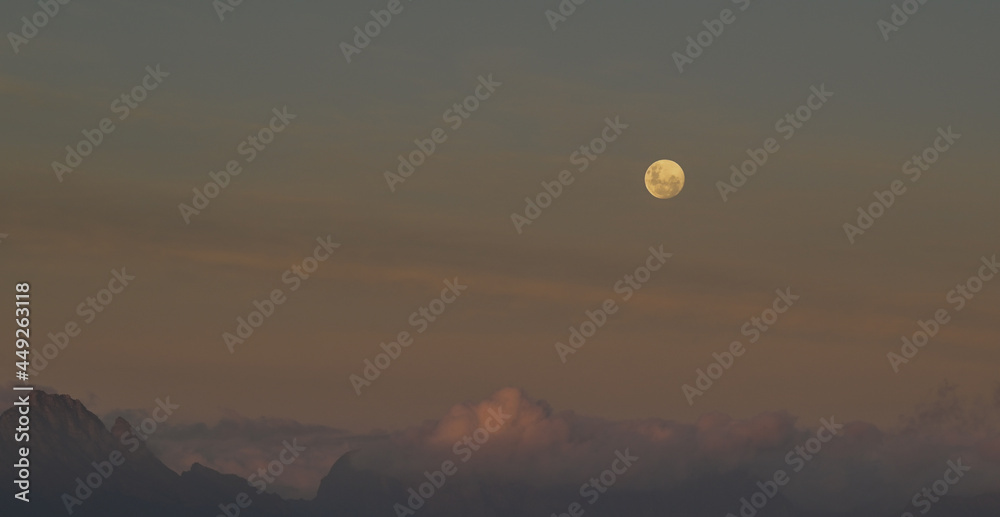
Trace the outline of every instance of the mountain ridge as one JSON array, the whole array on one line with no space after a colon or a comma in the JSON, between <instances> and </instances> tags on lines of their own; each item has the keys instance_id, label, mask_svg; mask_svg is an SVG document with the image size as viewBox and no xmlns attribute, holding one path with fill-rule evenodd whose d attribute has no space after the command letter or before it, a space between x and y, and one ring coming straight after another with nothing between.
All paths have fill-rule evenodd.
<instances>
[{"instance_id":1,"label":"mountain ridge","mask_svg":"<svg viewBox=\"0 0 1000 517\"><path fill-rule=\"evenodd\" d=\"M183 515L269 517L375 517L388 515L513 517L529 514L562 516L572 513L572 502L582 500L573 487L543 487L481 475L456 476L424 502L413 496L419 484L427 480L418 474L393 477L361 466L361 450L352 450L335 461L319 484L316 497L310 500L290 500L271 493L259 493L246 479L195 463L179 474L171 470L140 441L125 440L135 429L124 418L117 418L109 429L79 401L67 395L35 391L30 398L32 503L26 505L7 498L0 505L1 514L27 517L60 515L114 517L170 517ZM718 494L751 494L757 488L752 474L738 469L720 476L694 476L675 488L660 490L642 490L620 486L600 495L600 500L577 507L588 515L675 516L721 516L738 511L740 502ZM1000 507L1000 491L968 498L945 496L935 509L957 517L993 516ZM14 464L17 445L11 438L18 417L15 407L0 415L0 463ZM759 513L760 517L831 517L843 514L800 511L780 492ZM900 511L850 511L851 517L897 517ZM4 469L1 478L9 487L13 480L13 469ZM251 502L243 509L236 504L241 493ZM102 477L96 489L85 485Z\"/></svg>"}]
</instances>

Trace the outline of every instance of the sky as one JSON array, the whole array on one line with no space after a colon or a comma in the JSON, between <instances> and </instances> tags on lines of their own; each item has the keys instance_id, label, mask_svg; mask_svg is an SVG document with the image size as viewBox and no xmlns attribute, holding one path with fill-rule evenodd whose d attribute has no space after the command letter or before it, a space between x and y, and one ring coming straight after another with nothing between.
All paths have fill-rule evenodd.
<instances>
[{"instance_id":1,"label":"sky","mask_svg":"<svg viewBox=\"0 0 1000 517\"><path fill-rule=\"evenodd\" d=\"M992 25L1000 8L992 1L928 2L885 40L877 22L891 17L892 2L586 2L554 27L547 14L558 2L404 2L401 10L349 63L342 48L387 2L244 2L221 17L208 1L69 3L26 43L4 47L0 61L3 171L0 203L0 258L4 283L31 282L35 347L73 323L79 331L31 380L79 398L100 414L151 408L166 395L179 405L177 423L214 425L233 415L287 419L359 432L403 427L445 415L457 403L487 400L511 387L563 410L606 419L660 418L689 423L716 412L741 419L779 410L811 423L829 415L891 427L948 381L969 398L991 397L996 377L1000 282L988 282L959 309L949 294L1000 251L997 236L997 71L988 54L999 42ZM687 173L683 192L669 201L651 197L642 184L646 168L660 158L677 161ZM618 307L596 334L563 361L556 346L609 298ZM895 371L888 356L941 309L950 317L928 344ZM52 166L107 117L115 126L73 172L58 173ZM863 234L848 235L844 227L898 179L906 189ZM350 380L405 330L413 340L379 376L359 390ZM736 340L746 349L712 385L694 398L683 390ZM771 138L779 145L754 175L724 197L718 184ZM284 300L244 342L228 346L224 338L276 289ZM199 213L185 217L182 207L232 160L241 170ZM565 169L573 181L527 226L511 220ZM735 19L680 71L675 57L726 8ZM614 286L646 262L652 248L671 255L626 302ZM752 343L743 326L772 307L779 289L800 297ZM445 137L404 182L387 182L386 173L434 134ZM939 131L958 135L918 179L903 167L939 140ZM823 90L828 98L792 135L778 123ZM4 31L21 31L19 19L38 10L33 3L3 4ZM579 148L606 134L611 120L616 138L582 170ZM78 307L110 284L119 293L100 311ZM410 315L428 306L445 308L421 333ZM245 140L268 126L283 129L252 153ZM457 125L454 106L479 91L478 107ZM127 110L115 100L136 88L146 98ZM295 283L286 271L316 264L315 272ZM453 299L445 282L468 286ZM317 239L338 245L317 253ZM124 288L113 272L134 277Z\"/></svg>"}]
</instances>

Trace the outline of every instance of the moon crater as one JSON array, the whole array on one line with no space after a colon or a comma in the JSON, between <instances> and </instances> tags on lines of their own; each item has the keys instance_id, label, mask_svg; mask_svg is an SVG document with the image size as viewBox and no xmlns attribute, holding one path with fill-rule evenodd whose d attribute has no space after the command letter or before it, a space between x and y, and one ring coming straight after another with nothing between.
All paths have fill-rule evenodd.
<instances>
[{"instance_id":1,"label":"moon crater","mask_svg":"<svg viewBox=\"0 0 1000 517\"><path fill-rule=\"evenodd\" d=\"M662 199L668 199L677 196L683 188L685 181L685 176L683 170L676 162L669 160L661 160L652 164L646 172L645 179L645 183L648 190L653 196Z\"/></svg>"}]
</instances>

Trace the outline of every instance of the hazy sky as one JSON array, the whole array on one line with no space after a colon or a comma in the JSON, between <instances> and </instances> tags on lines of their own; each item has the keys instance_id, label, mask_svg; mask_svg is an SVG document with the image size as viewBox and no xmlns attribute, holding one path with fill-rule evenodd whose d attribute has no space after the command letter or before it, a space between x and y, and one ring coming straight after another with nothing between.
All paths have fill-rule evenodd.
<instances>
[{"instance_id":1,"label":"hazy sky","mask_svg":"<svg viewBox=\"0 0 1000 517\"><path fill-rule=\"evenodd\" d=\"M1000 74L991 53L1000 43L994 27L1000 8L994 1L929 2L885 42L876 22L890 17L892 2L757 2L741 12L742 2L586 2L553 31L544 13L558 2L411 2L348 64L340 47L387 2L245 2L220 20L210 2L71 2L15 54L8 44L0 58L3 172L0 193L1 273L5 284L32 282L35 347L72 320L82 331L33 381L88 400L95 411L149 407L166 394L182 406L181 421L212 421L227 412L283 417L351 429L393 428L442 415L451 405L515 386L562 409L609 418L657 417L688 421L715 410L740 417L785 409L811 422L825 415L890 424L947 379L971 395L991 393L996 374L1000 281L989 283L959 312L945 297L1000 249L996 176ZM622 301L614 286L660 246L674 256L564 365L553 347L607 298ZM402 331L416 332L409 315L441 294L446 278L469 286L360 397L348 380ZM657 201L643 187L643 172L658 159L674 159L687 171L687 184L678 198ZM736 339L748 350L692 407L680 390ZM954 315L929 344L895 374L886 357L940 308ZM276 288L288 298L232 355L221 338ZM672 57L725 8L735 10L735 21L680 74ZM853 245L842 229L896 179L908 189ZM716 185L770 137L781 147L726 203ZM52 166L107 116L116 127L78 169L58 180ZM188 224L177 209L233 159L243 171ZM510 219L566 168L575 181L519 235ZM393 192L383 175L440 127L448 138ZM745 322L770 307L779 287L802 297L754 344L740 333ZM341 247L293 292L281 279L327 236ZM901 168L949 127L962 136L915 182ZM249 164L237 146L285 108L296 117ZM627 127L585 171L578 171L570 156L617 117ZM834 95L788 140L774 125L823 85ZM136 279L91 321L76 306L101 290L121 267ZM111 104L157 66L169 75L123 120ZM446 113L490 76L501 85L456 129ZM20 30L20 17L34 14L35 4L4 3L3 32Z\"/></svg>"}]
</instances>

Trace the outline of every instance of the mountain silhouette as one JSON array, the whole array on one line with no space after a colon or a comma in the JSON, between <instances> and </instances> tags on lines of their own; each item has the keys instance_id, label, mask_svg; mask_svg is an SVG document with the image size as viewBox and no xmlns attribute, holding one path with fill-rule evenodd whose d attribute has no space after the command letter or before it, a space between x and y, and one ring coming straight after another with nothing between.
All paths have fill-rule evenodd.
<instances>
[{"instance_id":1,"label":"mountain silhouette","mask_svg":"<svg viewBox=\"0 0 1000 517\"><path fill-rule=\"evenodd\" d=\"M119 417L110 430L80 402L68 396L35 391L30 395L30 443L14 442L19 410L15 406L0 415L0 464L5 465L0 476L5 486L13 486L14 469L19 447L30 446L31 502L26 504L7 496L0 505L0 515L18 517L92 516L99 517L139 517L221 516L274 517L390 517L394 515L418 515L422 517L500 517L565 515L569 504L581 500L577 487L541 488L527 484L457 475L445 487L410 514L407 504L420 473L402 480L357 466L358 450L341 456L321 481L316 497L310 501L288 500L269 493L259 494L243 477L217 472L197 463L178 475L147 449L128 422ZM582 504L584 515L723 517L738 510L729 494L748 494L756 490L756 478L739 471L720 476L696 477L670 490L639 490L617 487L602 495L597 505ZM1000 515L1000 492L971 498L945 497L933 508L933 514L957 517L982 517ZM752 517L835 517L831 514L799 511L780 493ZM900 510L883 508L850 512L852 517L898 517ZM245 509L235 504L239 494L246 493L252 501Z\"/></svg>"}]
</instances>

